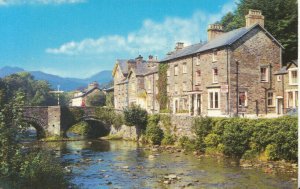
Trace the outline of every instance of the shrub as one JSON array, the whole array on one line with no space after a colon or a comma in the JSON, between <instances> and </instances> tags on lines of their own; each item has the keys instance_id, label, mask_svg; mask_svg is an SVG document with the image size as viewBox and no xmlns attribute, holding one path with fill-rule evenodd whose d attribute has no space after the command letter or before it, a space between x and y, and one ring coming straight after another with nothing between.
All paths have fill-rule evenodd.
<instances>
[{"instance_id":1,"label":"shrub","mask_svg":"<svg viewBox=\"0 0 300 189\"><path fill-rule=\"evenodd\" d=\"M175 143L175 139L173 135L169 134L164 134L164 139L163 137L162 144L165 145L173 145Z\"/></svg>"},{"instance_id":2,"label":"shrub","mask_svg":"<svg viewBox=\"0 0 300 189\"><path fill-rule=\"evenodd\" d=\"M204 138L209 134L212 129L213 121L212 123L212 118L208 117L199 117L201 118L196 118L194 121L193 128L195 132L196 136L196 139L197 149L203 152L205 151L205 147L206 147L204 142Z\"/></svg>"},{"instance_id":3,"label":"shrub","mask_svg":"<svg viewBox=\"0 0 300 189\"><path fill-rule=\"evenodd\" d=\"M124 110L124 120L126 125L129 126L136 126L140 129L144 130L147 124L147 119L148 115L146 110L143 109L139 106L134 105Z\"/></svg>"},{"instance_id":4,"label":"shrub","mask_svg":"<svg viewBox=\"0 0 300 189\"><path fill-rule=\"evenodd\" d=\"M229 122L225 125L224 126L224 134L222 138L222 139L224 146L224 154L232 157L240 159L245 152L249 149L249 143L251 135L251 134L248 128L249 126L249 119L231 118Z\"/></svg>"},{"instance_id":5,"label":"shrub","mask_svg":"<svg viewBox=\"0 0 300 189\"><path fill-rule=\"evenodd\" d=\"M179 143L181 147L188 151L192 151L196 149L195 139L194 141L194 139L190 139L186 136L184 136L179 139Z\"/></svg>"},{"instance_id":6,"label":"shrub","mask_svg":"<svg viewBox=\"0 0 300 189\"><path fill-rule=\"evenodd\" d=\"M20 178L18 181L22 188L67 188L67 183L64 177L64 169L60 165L58 161L52 157L49 153L45 152L32 152L24 158L22 163L20 167L20 173L19 171Z\"/></svg>"},{"instance_id":7,"label":"shrub","mask_svg":"<svg viewBox=\"0 0 300 189\"><path fill-rule=\"evenodd\" d=\"M161 130L159 126L155 125L149 125L151 126L147 126L146 132L146 136L148 140L149 141L153 144L156 145L160 145L162 140L164 136L164 134L162 128Z\"/></svg>"}]
</instances>

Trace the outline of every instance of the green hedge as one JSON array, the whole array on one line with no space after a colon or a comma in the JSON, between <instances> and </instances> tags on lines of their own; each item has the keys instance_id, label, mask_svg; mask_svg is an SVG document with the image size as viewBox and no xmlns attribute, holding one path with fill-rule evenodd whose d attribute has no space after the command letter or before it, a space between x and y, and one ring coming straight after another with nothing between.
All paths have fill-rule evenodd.
<instances>
[{"instance_id":1,"label":"green hedge","mask_svg":"<svg viewBox=\"0 0 300 189\"><path fill-rule=\"evenodd\" d=\"M196 118L193 125L194 131L196 135L196 144L195 149L204 152L208 152L212 151L222 153L225 155L237 158L255 158L264 157L268 160L278 160L297 161L297 148L298 140L297 135L298 117L289 117L285 117L270 119L256 119L258 120L239 118L210 118L206 117Z\"/></svg>"}]
</instances>

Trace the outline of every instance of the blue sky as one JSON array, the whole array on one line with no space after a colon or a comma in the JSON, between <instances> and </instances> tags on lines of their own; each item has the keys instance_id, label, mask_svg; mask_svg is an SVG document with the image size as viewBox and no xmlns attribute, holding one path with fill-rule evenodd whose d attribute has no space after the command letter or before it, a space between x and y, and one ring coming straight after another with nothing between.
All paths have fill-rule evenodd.
<instances>
[{"instance_id":1,"label":"blue sky","mask_svg":"<svg viewBox=\"0 0 300 189\"><path fill-rule=\"evenodd\" d=\"M84 78L103 70L111 70L117 58L135 58L140 54L146 58L151 54L161 59L165 54L173 49L177 41L181 41L187 44L191 44L206 40L206 31L208 24L218 21L226 13L236 8L235 0L110 0L0 0L0 67L7 66L17 66L31 71L37 70L66 77L73 77Z\"/></svg>"}]
</instances>

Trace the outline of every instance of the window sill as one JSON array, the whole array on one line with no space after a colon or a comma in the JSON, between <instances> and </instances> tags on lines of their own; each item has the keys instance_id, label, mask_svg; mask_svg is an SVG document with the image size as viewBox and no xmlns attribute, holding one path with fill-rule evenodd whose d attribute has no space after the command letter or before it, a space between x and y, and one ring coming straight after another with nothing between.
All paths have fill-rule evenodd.
<instances>
[{"instance_id":1,"label":"window sill","mask_svg":"<svg viewBox=\"0 0 300 189\"><path fill-rule=\"evenodd\" d=\"M272 105L270 106L266 106L269 108L275 108L277 106Z\"/></svg>"},{"instance_id":2,"label":"window sill","mask_svg":"<svg viewBox=\"0 0 300 189\"><path fill-rule=\"evenodd\" d=\"M299 85L297 83L290 83L288 84L292 86Z\"/></svg>"},{"instance_id":3,"label":"window sill","mask_svg":"<svg viewBox=\"0 0 300 189\"><path fill-rule=\"evenodd\" d=\"M206 110L222 110L219 108L209 108Z\"/></svg>"},{"instance_id":4,"label":"window sill","mask_svg":"<svg viewBox=\"0 0 300 189\"><path fill-rule=\"evenodd\" d=\"M268 81L259 81L262 83L268 83Z\"/></svg>"},{"instance_id":5,"label":"window sill","mask_svg":"<svg viewBox=\"0 0 300 189\"><path fill-rule=\"evenodd\" d=\"M217 60L213 60L212 63L218 62L217 61Z\"/></svg>"}]
</instances>

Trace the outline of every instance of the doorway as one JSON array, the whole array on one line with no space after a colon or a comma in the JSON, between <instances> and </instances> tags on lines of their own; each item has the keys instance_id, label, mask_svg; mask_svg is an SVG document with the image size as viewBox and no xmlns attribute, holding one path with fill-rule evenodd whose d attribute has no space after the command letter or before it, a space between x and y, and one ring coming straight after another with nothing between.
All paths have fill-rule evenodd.
<instances>
[{"instance_id":1,"label":"doorway","mask_svg":"<svg viewBox=\"0 0 300 189\"><path fill-rule=\"evenodd\" d=\"M281 98L279 99L277 99L277 114L279 115L283 114L283 99Z\"/></svg>"}]
</instances>

